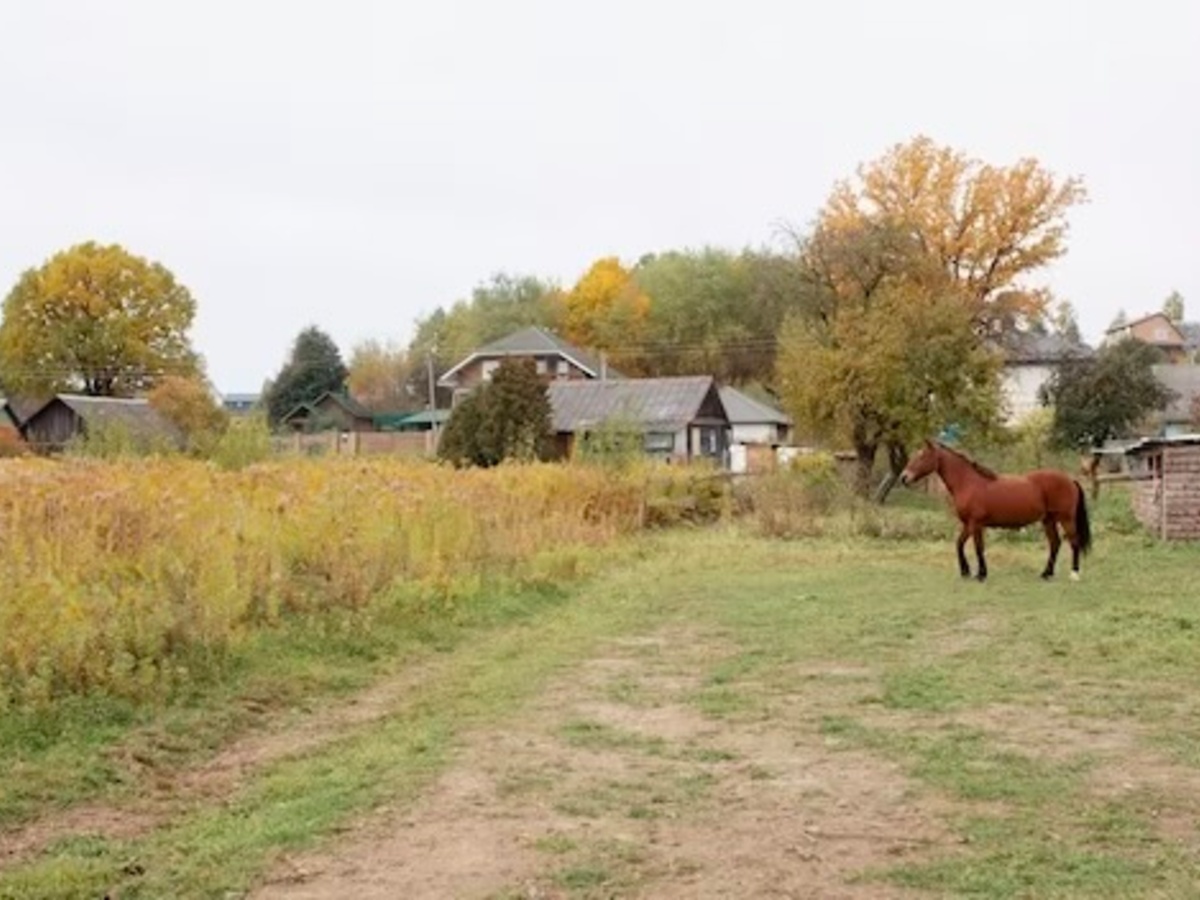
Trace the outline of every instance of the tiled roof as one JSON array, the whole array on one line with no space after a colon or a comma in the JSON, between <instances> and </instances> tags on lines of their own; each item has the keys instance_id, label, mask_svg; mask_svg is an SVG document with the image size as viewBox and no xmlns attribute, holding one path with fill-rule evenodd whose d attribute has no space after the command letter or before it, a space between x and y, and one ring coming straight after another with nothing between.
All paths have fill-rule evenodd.
<instances>
[{"instance_id":1,"label":"tiled roof","mask_svg":"<svg viewBox=\"0 0 1200 900\"><path fill-rule=\"evenodd\" d=\"M601 360L591 353L573 346L546 329L533 326L512 333L477 349L442 375L438 382L449 383L457 372L476 359L512 356L538 356L557 354L572 362L587 374L595 378L600 376L602 367ZM605 374L606 378L621 378L621 374L609 368Z\"/></svg>"},{"instance_id":2,"label":"tiled roof","mask_svg":"<svg viewBox=\"0 0 1200 900\"><path fill-rule=\"evenodd\" d=\"M721 400L731 424L738 425L761 424L792 424L792 418L780 410L758 401L733 387L727 386L719 388Z\"/></svg>"},{"instance_id":3,"label":"tiled roof","mask_svg":"<svg viewBox=\"0 0 1200 900\"><path fill-rule=\"evenodd\" d=\"M647 379L618 379L609 381L579 380L551 382L548 390L553 412L553 427L556 432L577 432L610 421L628 420L647 430L678 431L695 419L708 393L715 384L710 376L691 376Z\"/></svg>"}]
</instances>

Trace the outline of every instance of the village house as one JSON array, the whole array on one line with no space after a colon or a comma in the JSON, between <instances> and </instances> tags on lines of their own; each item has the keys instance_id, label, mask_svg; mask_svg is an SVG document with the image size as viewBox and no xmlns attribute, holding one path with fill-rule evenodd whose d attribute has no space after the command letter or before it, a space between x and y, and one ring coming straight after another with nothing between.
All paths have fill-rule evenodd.
<instances>
[{"instance_id":1,"label":"village house","mask_svg":"<svg viewBox=\"0 0 1200 900\"><path fill-rule=\"evenodd\" d=\"M349 396L338 392L327 391L312 402L298 404L281 418L280 425L294 431L312 431L335 430L343 432L366 432L376 430L373 413Z\"/></svg>"},{"instance_id":2,"label":"village house","mask_svg":"<svg viewBox=\"0 0 1200 900\"><path fill-rule=\"evenodd\" d=\"M1065 360L1093 355L1094 351L1088 345L1072 341L1059 334L1038 334L1023 332L1009 336L1002 349L1001 391L1005 410L1006 424L1013 425L1034 411L1042 407L1041 392Z\"/></svg>"},{"instance_id":3,"label":"village house","mask_svg":"<svg viewBox=\"0 0 1200 900\"><path fill-rule=\"evenodd\" d=\"M109 433L147 449L162 448L178 449L183 443L182 435L174 425L154 409L146 399L131 399L64 394L58 394L35 410L21 426L23 436L32 449L45 453L61 452L74 440Z\"/></svg>"},{"instance_id":4,"label":"village house","mask_svg":"<svg viewBox=\"0 0 1200 900\"><path fill-rule=\"evenodd\" d=\"M1108 329L1105 336L1105 341L1113 341L1132 337L1161 350L1167 363L1172 364L1193 362L1200 347L1200 323L1175 324L1163 312L1156 312Z\"/></svg>"},{"instance_id":5,"label":"village house","mask_svg":"<svg viewBox=\"0 0 1200 900\"><path fill-rule=\"evenodd\" d=\"M663 378L598 380L567 380L551 382L548 389L557 455L564 458L572 456L587 437L607 427L640 433L644 451L649 455L672 461L689 462L705 458L727 466L730 424L714 380L707 375Z\"/></svg>"},{"instance_id":6,"label":"village house","mask_svg":"<svg viewBox=\"0 0 1200 900\"><path fill-rule=\"evenodd\" d=\"M488 381L504 359L530 359L534 361L538 373L548 380L606 380L622 378L621 374L608 368L604 359L573 346L546 329L538 327L528 327L489 343L471 353L444 373L437 382L439 386L453 390L454 404L476 387Z\"/></svg>"}]
</instances>

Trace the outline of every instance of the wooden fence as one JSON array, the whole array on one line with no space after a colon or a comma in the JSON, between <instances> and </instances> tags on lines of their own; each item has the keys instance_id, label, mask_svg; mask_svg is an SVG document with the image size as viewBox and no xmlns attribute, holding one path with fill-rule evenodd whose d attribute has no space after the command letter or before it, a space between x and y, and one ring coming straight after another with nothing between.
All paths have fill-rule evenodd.
<instances>
[{"instance_id":1,"label":"wooden fence","mask_svg":"<svg viewBox=\"0 0 1200 900\"><path fill-rule=\"evenodd\" d=\"M355 456L384 455L407 457L431 457L436 454L438 433L433 431L411 432L346 432L330 431L315 433L300 433L277 437L273 440L273 448L277 454L314 456L337 455Z\"/></svg>"}]
</instances>

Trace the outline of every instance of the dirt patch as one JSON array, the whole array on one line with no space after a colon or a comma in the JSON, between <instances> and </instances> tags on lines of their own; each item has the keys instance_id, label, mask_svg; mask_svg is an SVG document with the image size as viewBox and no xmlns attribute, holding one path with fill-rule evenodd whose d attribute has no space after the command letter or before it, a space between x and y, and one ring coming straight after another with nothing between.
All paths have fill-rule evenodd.
<instances>
[{"instance_id":1,"label":"dirt patch","mask_svg":"<svg viewBox=\"0 0 1200 900\"><path fill-rule=\"evenodd\" d=\"M855 883L855 875L957 843L944 827L940 802L918 791L896 767L860 752L829 748L816 727L800 727L788 716L714 718L703 714L692 698L704 685L698 677L730 650L717 637L675 633L617 645L544 693L503 729L471 735L460 761L410 810L370 816L334 847L282 861L254 898L541 898L611 896L634 897L896 897L904 892L879 882ZM796 706L815 698L814 684L798 680Z\"/></svg>"}]
</instances>

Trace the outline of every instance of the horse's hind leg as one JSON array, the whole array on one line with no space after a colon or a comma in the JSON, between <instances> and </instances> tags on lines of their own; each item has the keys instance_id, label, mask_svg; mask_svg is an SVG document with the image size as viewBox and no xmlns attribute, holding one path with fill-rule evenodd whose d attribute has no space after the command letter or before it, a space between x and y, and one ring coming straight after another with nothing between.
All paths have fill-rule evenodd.
<instances>
[{"instance_id":1,"label":"horse's hind leg","mask_svg":"<svg viewBox=\"0 0 1200 900\"><path fill-rule=\"evenodd\" d=\"M1070 574L1070 579L1077 582L1080 578L1080 561L1081 551L1079 539L1073 518L1068 518L1063 520L1063 527L1064 535L1071 548L1072 554L1072 570Z\"/></svg>"},{"instance_id":2,"label":"horse's hind leg","mask_svg":"<svg viewBox=\"0 0 1200 900\"><path fill-rule=\"evenodd\" d=\"M1053 517L1047 517L1043 523L1049 546L1049 556L1041 577L1045 579L1053 578L1057 557L1061 544L1061 540L1056 522Z\"/></svg>"},{"instance_id":3,"label":"horse's hind leg","mask_svg":"<svg viewBox=\"0 0 1200 900\"><path fill-rule=\"evenodd\" d=\"M967 561L964 548L970 533L968 526L965 522L961 528L956 543L957 556L961 577L965 578L969 578L971 574L968 562Z\"/></svg>"},{"instance_id":4,"label":"horse's hind leg","mask_svg":"<svg viewBox=\"0 0 1200 900\"><path fill-rule=\"evenodd\" d=\"M976 554L978 567L976 577L978 581L982 582L986 580L988 573L984 552L984 527L981 525L977 525L972 528L972 533Z\"/></svg>"}]
</instances>

